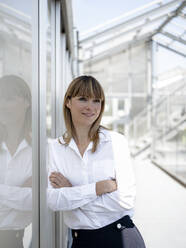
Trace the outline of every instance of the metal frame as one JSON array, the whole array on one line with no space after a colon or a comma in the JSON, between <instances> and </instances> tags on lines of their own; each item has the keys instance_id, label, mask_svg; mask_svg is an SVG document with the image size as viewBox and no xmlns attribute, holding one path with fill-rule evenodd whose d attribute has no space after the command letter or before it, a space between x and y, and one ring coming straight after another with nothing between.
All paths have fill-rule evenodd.
<instances>
[{"instance_id":1,"label":"metal frame","mask_svg":"<svg viewBox=\"0 0 186 248\"><path fill-rule=\"evenodd\" d=\"M119 45L119 46L108 49L100 54L96 55L97 56L92 56L92 58L84 59L83 63L86 64L94 62L96 62L105 58L112 56L114 54L120 53L120 52L125 50L129 48L131 46L136 46L149 40L152 33L148 34L146 34L139 39L135 39L131 41L131 40Z\"/></svg>"},{"instance_id":2,"label":"metal frame","mask_svg":"<svg viewBox=\"0 0 186 248\"><path fill-rule=\"evenodd\" d=\"M61 36L61 68L60 68L62 71L63 72L61 76L62 92L62 96L61 96L62 98L61 105L63 104L63 100L65 92L66 86L65 88L66 80L66 68L65 70L66 66L66 37L64 33L62 33ZM65 124L63 119L62 122L60 129L62 134L65 130ZM62 105L61 107L61 114L62 112Z\"/></svg>"},{"instance_id":3,"label":"metal frame","mask_svg":"<svg viewBox=\"0 0 186 248\"><path fill-rule=\"evenodd\" d=\"M108 22L113 25L110 27L106 27L109 25L102 26L102 29L97 29L93 35L89 35L88 37L80 39L79 46L84 50L85 56L83 59L86 64L88 60L89 61L94 61L98 56L102 57L103 54L110 56L111 49L106 48L115 40L117 40L122 37L126 37L130 33L134 33L133 40L129 39L128 43L130 46L136 40L141 40L144 35L147 35L147 39L154 39L155 35L160 33L168 37L172 40L171 44L162 44L165 46L170 47L173 42L176 41L181 43L185 45L186 41L182 37L186 31L183 26L184 31L183 31L181 36L176 36L164 30L167 24L170 24L175 17L180 16L185 20L185 14L183 11L186 5L186 1L180 0L175 0L169 2L165 4L161 4L154 9L152 9L127 20L121 23L114 25L115 20ZM147 25L153 25L153 30L142 35L142 32L146 29ZM126 45L126 41L120 41L121 47ZM117 49L116 45L112 44L113 50ZM129 16L127 12L124 17ZM129 26L133 26L132 28L128 29ZM97 50L98 45L101 49ZM122 19L121 17L116 19ZM159 22L162 20L161 24ZM154 25L157 24L155 28Z\"/></svg>"},{"instance_id":4,"label":"metal frame","mask_svg":"<svg viewBox=\"0 0 186 248\"><path fill-rule=\"evenodd\" d=\"M62 77L63 69L61 70L62 58L61 35L62 26L61 9L61 5L60 1L57 1L56 4L56 40L55 44L56 54L56 137L60 136L62 133L62 104L63 96Z\"/></svg>"},{"instance_id":5,"label":"metal frame","mask_svg":"<svg viewBox=\"0 0 186 248\"><path fill-rule=\"evenodd\" d=\"M154 92L157 79L156 77L157 73L156 71L157 69L157 60L156 53L157 43L154 41L152 41L151 51L152 61L152 69L151 73L152 73L151 77L152 87L152 95L154 95ZM152 101L152 105L151 122L152 126L151 128L156 125L156 100L153 96ZM155 146L156 144L156 136L155 132L152 132L153 135L151 147L151 155L150 153L151 159L154 157Z\"/></svg>"},{"instance_id":6,"label":"metal frame","mask_svg":"<svg viewBox=\"0 0 186 248\"><path fill-rule=\"evenodd\" d=\"M48 11L48 1L35 0L33 6L33 69L32 73L33 77L33 103L32 114L34 117L32 125L33 135L33 226L32 230L33 236L32 246L35 248L50 248L54 246L53 242L54 240L50 240L51 235L47 235L48 228L46 215L47 211L47 205L46 192L47 186L46 163L46 85L46 65L47 51L46 46L47 42L46 35L46 27L45 22ZM51 65L52 95L52 138L61 135L65 125L62 122L62 101L64 94L64 88L66 65L66 35L62 34L61 19L61 1L51 1L51 13L52 17L51 21L52 29L52 61ZM64 228L62 213L56 213L55 223L53 235L55 231L55 246L57 248L65 247L66 235Z\"/></svg>"},{"instance_id":7,"label":"metal frame","mask_svg":"<svg viewBox=\"0 0 186 248\"><path fill-rule=\"evenodd\" d=\"M186 45L186 40L185 40L180 37L178 37L170 33L165 31L164 31L159 32L163 35L164 35L169 38L175 41L177 41L183 44L184 45Z\"/></svg>"},{"instance_id":8,"label":"metal frame","mask_svg":"<svg viewBox=\"0 0 186 248\"><path fill-rule=\"evenodd\" d=\"M32 84L33 92L33 100L32 113L34 117L32 122L33 134L32 146L33 148L33 226L32 230L33 236L32 242L33 247L38 248L43 248L50 247L49 241L46 237L46 232L47 224L46 226L47 200L46 191L47 187L46 156L46 56L46 29L44 14L47 14L48 6L48 1L39 1L35 0L33 8L33 27L34 25L33 34L33 80Z\"/></svg>"},{"instance_id":9,"label":"metal frame","mask_svg":"<svg viewBox=\"0 0 186 248\"><path fill-rule=\"evenodd\" d=\"M125 18L135 14L147 8L155 5L156 4L160 5L162 4L162 0L156 0L154 1L153 1L143 6L136 9L130 11L120 16L105 22L106 23L100 24L97 26L93 28L92 28L85 32L81 34L82 37L86 37L86 36L88 37L91 32L92 35L97 33L98 30L102 30L103 27L103 31L107 25L111 24L111 25L115 23L116 22L121 21Z\"/></svg>"},{"instance_id":10,"label":"metal frame","mask_svg":"<svg viewBox=\"0 0 186 248\"><path fill-rule=\"evenodd\" d=\"M178 54L183 57L186 57L186 54L183 53L174 49L167 46L159 42L158 42L155 40L158 45L165 48L166 49L167 49L173 52Z\"/></svg>"},{"instance_id":11,"label":"metal frame","mask_svg":"<svg viewBox=\"0 0 186 248\"><path fill-rule=\"evenodd\" d=\"M56 36L56 89L56 137L57 137L61 136L64 131L64 121L62 117L63 116L62 109L63 100L64 92L64 85L65 81L64 80L65 72L64 67L65 63L65 59L64 55L66 48L66 43L67 39L66 34L62 33L62 29L63 21L61 15L61 6L62 8L61 2L57 2L56 5ZM57 248L65 247L65 243L66 235L64 228L64 224L62 211L57 213L55 213L56 219L56 238L57 242L56 247Z\"/></svg>"},{"instance_id":12,"label":"metal frame","mask_svg":"<svg viewBox=\"0 0 186 248\"><path fill-rule=\"evenodd\" d=\"M51 9L52 21L51 25L52 37L52 61L51 66L52 80L51 84L52 94L52 137L55 138L57 137L59 123L58 122L58 104L59 98L58 94L60 89L60 84L59 84L61 72L59 69L59 64L61 63L59 50L60 52L60 41L61 23L60 2L56 1L52 1L51 4ZM54 239L55 237L53 247L57 248L61 247L61 230L59 218L59 213L53 213L54 217L53 235Z\"/></svg>"},{"instance_id":13,"label":"metal frame","mask_svg":"<svg viewBox=\"0 0 186 248\"><path fill-rule=\"evenodd\" d=\"M137 16L138 17L133 18L128 20L123 23L116 25L103 31L103 30L99 32L99 29L95 34L83 39L80 39L80 43L82 44L90 41L96 38L97 39L100 37L110 34L113 34L113 32L119 31L123 28L139 22L144 19L149 18L149 16L155 15L160 13L162 11L166 11L167 15L170 11L168 9L172 7L175 7L175 5L181 2L183 2L183 0L175 0L163 5L161 5L154 9Z\"/></svg>"},{"instance_id":14,"label":"metal frame","mask_svg":"<svg viewBox=\"0 0 186 248\"><path fill-rule=\"evenodd\" d=\"M34 121L32 121L32 131L33 135L32 140L32 173L33 177L32 182L33 182L32 189L32 214L33 218L32 223L32 246L35 248L40 248L40 232L39 228L40 220L40 214L39 191L39 186L40 180L39 176L40 168L38 167L39 155L39 99L39 64L40 66L39 59L39 35L40 37L39 30L39 0L33 0L33 18L32 22L34 27L35 27L32 32L32 88L32 116L35 116Z\"/></svg>"},{"instance_id":15,"label":"metal frame","mask_svg":"<svg viewBox=\"0 0 186 248\"><path fill-rule=\"evenodd\" d=\"M63 20L61 14L62 14L61 10L62 6L61 5L61 1L55 1L55 10L54 8L55 16L55 31L54 40L55 46L54 44L55 54L55 65L54 72L55 70L54 94L53 99L54 99L53 103L54 103L53 109L54 123L55 123L54 128L55 130L53 131L54 135L54 138L57 137L61 136L64 131L64 121L62 117L63 115L62 109L63 99L65 91L66 71L66 52L67 46L66 48L67 41L69 37L64 33L62 33ZM66 233L66 228L64 225L63 216L62 212L58 212L56 213L55 214L55 247L58 248L65 247L66 245L66 238L67 240Z\"/></svg>"},{"instance_id":16,"label":"metal frame","mask_svg":"<svg viewBox=\"0 0 186 248\"><path fill-rule=\"evenodd\" d=\"M152 101L152 93L153 89L152 84L152 48L153 44L152 46L153 41L151 39L148 43L147 56L147 85L148 89L147 90L148 95L147 99L148 103L147 101L147 106L150 106L150 104ZM148 117L148 124L147 124L149 129L151 126L151 120L152 122L151 116L152 114L149 107L148 114L147 113Z\"/></svg>"},{"instance_id":17,"label":"metal frame","mask_svg":"<svg viewBox=\"0 0 186 248\"><path fill-rule=\"evenodd\" d=\"M39 106L38 104L39 110L39 151L40 155L39 159L38 164L40 171L39 170L40 184L40 248L48 248L52 245L50 245L49 235L45 236L48 231L48 222L46 217L48 212L47 213L48 208L47 203L47 189L48 185L46 165L46 139L47 141L46 132L46 93L47 71L47 27L45 23L48 13L48 0L39 0L39 9L40 7L39 16L39 24L40 28L39 43Z\"/></svg>"},{"instance_id":18,"label":"metal frame","mask_svg":"<svg viewBox=\"0 0 186 248\"><path fill-rule=\"evenodd\" d=\"M73 49L74 45L74 40L73 31L72 26L73 28L72 7L71 0L64 0L59 1L61 2L62 9L63 21L62 25L63 27L63 32L64 30L67 36L67 47L70 52L71 52L73 57L74 57L74 53Z\"/></svg>"},{"instance_id":19,"label":"metal frame","mask_svg":"<svg viewBox=\"0 0 186 248\"><path fill-rule=\"evenodd\" d=\"M53 139L54 138L56 137L56 5L55 1L52 1L51 4L51 31L52 55L51 72L51 80L52 84L51 85L52 103L52 131L51 129L52 134L51 134Z\"/></svg>"},{"instance_id":20,"label":"metal frame","mask_svg":"<svg viewBox=\"0 0 186 248\"><path fill-rule=\"evenodd\" d=\"M74 57L72 62L72 66L73 76L75 77L79 75L78 59L78 32L76 28L75 27L73 31L74 37Z\"/></svg>"},{"instance_id":21,"label":"metal frame","mask_svg":"<svg viewBox=\"0 0 186 248\"><path fill-rule=\"evenodd\" d=\"M106 39L104 39L104 41L99 42L99 41L94 43L94 48L101 45L103 45L107 42L112 41L114 41L112 40L123 36L129 34L129 33L134 32L138 33L138 31L142 29L142 28L152 24L157 23L157 21L162 20L162 18L166 17L167 15L168 14L164 14L160 16L153 19L154 20L149 20L146 22L142 24L135 27L129 29L125 31L120 32L119 34L115 34L114 37L112 36ZM91 47L93 46L89 46L87 49L86 46L84 50L87 51L93 48Z\"/></svg>"},{"instance_id":22,"label":"metal frame","mask_svg":"<svg viewBox=\"0 0 186 248\"><path fill-rule=\"evenodd\" d=\"M164 27L174 18L179 14L186 5L186 1L183 1L179 7L173 12L169 15L169 16L162 24L159 28L158 27L157 33L161 32Z\"/></svg>"}]
</instances>

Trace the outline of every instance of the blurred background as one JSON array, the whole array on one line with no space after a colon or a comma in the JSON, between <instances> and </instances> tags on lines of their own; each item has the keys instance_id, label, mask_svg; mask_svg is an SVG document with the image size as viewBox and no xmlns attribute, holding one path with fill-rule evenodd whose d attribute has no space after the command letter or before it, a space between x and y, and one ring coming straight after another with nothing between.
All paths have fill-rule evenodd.
<instances>
[{"instance_id":1,"label":"blurred background","mask_svg":"<svg viewBox=\"0 0 186 248\"><path fill-rule=\"evenodd\" d=\"M144 238L147 248L186 247L186 137L186 1L180 0L143 0L137 1L107 0L32 0L28 1L20 0L0 0L0 247L5 248L49 248L53 247L60 248L70 247L71 239L69 235L69 231L63 223L63 216L61 212L54 213L47 208L47 143L59 136L65 131L64 121L62 115L63 96L68 85L74 77L85 74L94 76L103 86L106 97L106 104L102 125L124 134L128 139L137 182L137 194L134 221L139 228Z\"/></svg>"}]
</instances>

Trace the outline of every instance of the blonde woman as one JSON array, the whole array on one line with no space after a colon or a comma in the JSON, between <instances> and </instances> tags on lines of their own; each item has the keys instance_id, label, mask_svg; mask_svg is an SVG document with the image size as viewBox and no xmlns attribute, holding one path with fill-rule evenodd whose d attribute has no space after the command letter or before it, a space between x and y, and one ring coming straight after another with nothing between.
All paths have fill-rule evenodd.
<instances>
[{"instance_id":1,"label":"blonde woman","mask_svg":"<svg viewBox=\"0 0 186 248\"><path fill-rule=\"evenodd\" d=\"M138 230L131 219L133 215L135 196L135 184L127 142L124 136L100 126L105 104L105 98L103 90L99 82L93 76L80 76L72 81L68 88L64 98L64 103L63 107L66 130L65 134L49 144L49 191L48 200L50 206L54 211L64 211L64 220L66 224L72 231L73 243L71 248L101 248L105 247L110 248L144 248L145 244Z\"/></svg>"}]
</instances>

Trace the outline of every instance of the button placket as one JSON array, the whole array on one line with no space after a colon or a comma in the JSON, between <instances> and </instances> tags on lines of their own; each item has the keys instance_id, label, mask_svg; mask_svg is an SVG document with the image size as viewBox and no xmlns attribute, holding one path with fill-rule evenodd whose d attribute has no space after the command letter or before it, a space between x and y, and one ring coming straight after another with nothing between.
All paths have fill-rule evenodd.
<instances>
[{"instance_id":1,"label":"button placket","mask_svg":"<svg viewBox=\"0 0 186 248\"><path fill-rule=\"evenodd\" d=\"M84 177L83 178L84 183L88 184L89 183L87 169L86 159L84 158L81 159L81 164L83 172Z\"/></svg>"}]
</instances>

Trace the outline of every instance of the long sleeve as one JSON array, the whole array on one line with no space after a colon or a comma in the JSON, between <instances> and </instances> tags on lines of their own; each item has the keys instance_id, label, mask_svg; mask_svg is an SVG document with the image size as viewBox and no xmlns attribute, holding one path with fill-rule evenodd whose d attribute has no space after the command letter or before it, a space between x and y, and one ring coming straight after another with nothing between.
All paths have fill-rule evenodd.
<instances>
[{"instance_id":1,"label":"long sleeve","mask_svg":"<svg viewBox=\"0 0 186 248\"><path fill-rule=\"evenodd\" d=\"M1 204L6 207L21 211L31 211L32 209L32 188L13 186L6 185L2 184L0 184L0 196Z\"/></svg>"},{"instance_id":2,"label":"long sleeve","mask_svg":"<svg viewBox=\"0 0 186 248\"><path fill-rule=\"evenodd\" d=\"M80 207L96 199L97 198L96 191L96 184L94 183L87 184L83 185L70 187L66 187L58 189L53 188L49 180L48 181L48 192L47 190L48 205L52 210L57 211L66 211L75 209ZM58 168L55 161L54 151L52 148L52 144L49 144L48 149L48 177L52 172L57 171L58 171L62 173L64 172Z\"/></svg>"},{"instance_id":3,"label":"long sleeve","mask_svg":"<svg viewBox=\"0 0 186 248\"><path fill-rule=\"evenodd\" d=\"M85 205L80 209L85 210L89 210L91 206L91 209L96 212L115 212L132 209L134 206L136 192L135 181L132 165L130 154L128 147L128 143L124 137L121 138L116 140L116 137L113 137L113 149L115 160L115 169L117 186L117 190L111 193L103 194L105 195L100 196L90 204Z\"/></svg>"},{"instance_id":4,"label":"long sleeve","mask_svg":"<svg viewBox=\"0 0 186 248\"><path fill-rule=\"evenodd\" d=\"M68 187L57 189L48 188L48 204L51 209L55 211L63 211L72 210L81 207L86 204L96 199L97 197L95 189L95 183L91 183L93 184L89 184L80 186Z\"/></svg>"}]
</instances>

